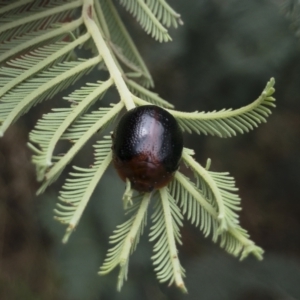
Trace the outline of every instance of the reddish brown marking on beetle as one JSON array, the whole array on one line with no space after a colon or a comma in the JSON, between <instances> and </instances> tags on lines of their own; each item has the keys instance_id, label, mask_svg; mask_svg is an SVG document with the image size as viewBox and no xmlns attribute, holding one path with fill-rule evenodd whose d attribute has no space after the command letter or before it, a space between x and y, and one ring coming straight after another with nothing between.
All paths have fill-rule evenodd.
<instances>
[{"instance_id":1,"label":"reddish brown marking on beetle","mask_svg":"<svg viewBox=\"0 0 300 300\"><path fill-rule=\"evenodd\" d=\"M150 192L154 189L158 189L167 185L172 179L174 173L168 173L162 164L156 161L151 162L147 161L148 157L145 155L140 155L129 161L122 161L115 159L113 161L115 167L120 177L125 182L127 177L130 180L132 188L138 191L145 192Z\"/></svg>"}]
</instances>

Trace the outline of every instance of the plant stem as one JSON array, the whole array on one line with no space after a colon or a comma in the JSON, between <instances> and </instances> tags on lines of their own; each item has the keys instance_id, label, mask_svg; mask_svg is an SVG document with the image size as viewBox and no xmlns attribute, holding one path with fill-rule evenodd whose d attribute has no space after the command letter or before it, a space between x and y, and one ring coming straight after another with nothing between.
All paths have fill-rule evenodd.
<instances>
[{"instance_id":1,"label":"plant stem","mask_svg":"<svg viewBox=\"0 0 300 300\"><path fill-rule=\"evenodd\" d=\"M88 31L91 35L97 48L100 55L102 56L106 66L115 84L120 96L126 107L128 111L129 110L135 107L134 100L133 102L132 96L125 82L119 69L116 64L110 51L101 33L94 20L92 15L94 2L93 0L84 0L84 3L82 11L82 15L83 19Z\"/></svg>"}]
</instances>

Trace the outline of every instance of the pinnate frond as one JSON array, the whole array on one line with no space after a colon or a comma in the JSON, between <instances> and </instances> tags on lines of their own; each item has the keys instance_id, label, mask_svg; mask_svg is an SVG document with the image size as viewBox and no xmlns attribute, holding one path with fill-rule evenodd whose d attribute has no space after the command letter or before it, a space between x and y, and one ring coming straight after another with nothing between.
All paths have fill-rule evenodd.
<instances>
[{"instance_id":1,"label":"pinnate frond","mask_svg":"<svg viewBox=\"0 0 300 300\"><path fill-rule=\"evenodd\" d=\"M169 110L176 118L183 131L186 131L190 133L195 132L198 134L202 133L205 134L215 135L223 138L235 136L237 132L241 133L248 132L256 127L261 123L266 122L266 118L272 113L269 107L275 107L274 101L276 100L272 96L275 90L274 87L275 81L272 77L259 97L259 98L250 104L239 109L233 110L222 110L218 112L200 112L188 113Z\"/></svg>"},{"instance_id":2,"label":"pinnate frond","mask_svg":"<svg viewBox=\"0 0 300 300\"><path fill-rule=\"evenodd\" d=\"M81 0L69 1L58 0L54 1L42 1L36 0L32 3L26 4L25 7L21 8L18 13L6 11L1 17L0 28L0 42L7 41L14 37L18 36L22 36L23 34L41 29L44 29L58 22L62 22L71 17L74 12L76 8L83 4ZM5 6L1 9L5 10ZM17 2L22 2L22 0Z\"/></svg>"},{"instance_id":3,"label":"pinnate frond","mask_svg":"<svg viewBox=\"0 0 300 300\"><path fill-rule=\"evenodd\" d=\"M213 234L213 240L216 241L217 235L217 229L219 225L217 218L217 210L209 200L205 198L201 191L189 178L185 176L180 172L176 172L173 180L169 186L170 192L173 198L176 199L182 211L182 214L185 215L188 220L202 231L206 238L209 234Z\"/></svg>"},{"instance_id":4,"label":"pinnate frond","mask_svg":"<svg viewBox=\"0 0 300 300\"><path fill-rule=\"evenodd\" d=\"M250 254L254 255L258 260L262 260L264 251L261 247L257 246L253 241L249 239L250 237L246 230L237 224L236 226L229 228L229 230L221 233L219 237L220 245L223 248L229 253L235 256L240 256L240 260L242 260Z\"/></svg>"},{"instance_id":5,"label":"pinnate frond","mask_svg":"<svg viewBox=\"0 0 300 300\"><path fill-rule=\"evenodd\" d=\"M66 138L69 133L73 128L77 127L81 133L75 141L74 135L72 141L74 142L73 146L56 162L47 170L44 181L37 193L40 194L51 184L57 179L66 166L74 157L78 152L95 133L112 122L120 112L124 106L123 102L119 102L119 103L113 106L109 109L101 108L97 111L90 113L85 114L77 119L67 132L61 137ZM33 146L30 148L37 154L39 154L40 150ZM88 127L85 122L80 122L83 120L90 122ZM77 124L82 124L78 128L77 125Z\"/></svg>"},{"instance_id":6,"label":"pinnate frond","mask_svg":"<svg viewBox=\"0 0 300 300\"><path fill-rule=\"evenodd\" d=\"M70 33L78 28L83 22L82 18L77 19L77 20L67 23L60 24L57 28L53 27L44 29L40 29L35 31L31 31L20 36L15 37L11 39L0 44L0 63L1 63L10 58L15 56L20 53L25 52L25 50L30 51L35 48L46 43L50 44L54 43L58 41L66 41Z\"/></svg>"},{"instance_id":7,"label":"pinnate frond","mask_svg":"<svg viewBox=\"0 0 300 300\"><path fill-rule=\"evenodd\" d=\"M75 48L83 43L90 37L89 34L85 34L74 41L69 43L61 41L52 44L48 44L39 48L35 49L27 54L23 55L19 57L6 62L6 66L0 67L0 73L3 78L0 84L0 97L1 97L10 90L27 79L40 72L56 64L62 63L64 61L68 61L72 52Z\"/></svg>"},{"instance_id":8,"label":"pinnate frond","mask_svg":"<svg viewBox=\"0 0 300 300\"><path fill-rule=\"evenodd\" d=\"M62 139L70 140L71 142L76 143L87 130L92 126L101 118L105 117L105 115L111 111L111 107L100 107L99 110L86 114L81 117L63 134ZM113 122L117 116L118 115L115 115L104 125L98 130L102 130L105 128Z\"/></svg>"},{"instance_id":9,"label":"pinnate frond","mask_svg":"<svg viewBox=\"0 0 300 300\"><path fill-rule=\"evenodd\" d=\"M165 0L145 0L146 4L153 13L161 23L167 27L173 26L173 27L177 28L179 24L182 25L183 23L181 19L179 14L172 9Z\"/></svg>"},{"instance_id":10,"label":"pinnate frond","mask_svg":"<svg viewBox=\"0 0 300 300\"><path fill-rule=\"evenodd\" d=\"M93 166L89 168L82 168L73 166L75 172L71 172L69 177L63 187L59 197L60 202L57 204L57 208L55 210L55 218L61 222L68 225L63 241L66 242L78 223L87 204L99 181L110 163L112 159L111 146L111 137L108 136L94 145L95 151L95 161Z\"/></svg>"},{"instance_id":11,"label":"pinnate frond","mask_svg":"<svg viewBox=\"0 0 300 300\"><path fill-rule=\"evenodd\" d=\"M22 115L28 111L32 106L44 100L51 99L55 94L71 85L81 77L90 71L100 62L101 58L99 57L95 57L87 60L80 59L73 61L60 63L52 67L45 71L40 72L36 77L29 79L13 88L10 92L5 94L1 99L0 106L0 123L2 123L0 127L0 136L2 136L8 126L18 119Z\"/></svg>"},{"instance_id":12,"label":"pinnate frond","mask_svg":"<svg viewBox=\"0 0 300 300\"><path fill-rule=\"evenodd\" d=\"M159 196L156 202L153 215L151 217L153 225L150 230L150 241L155 241L154 250L155 253L152 258L158 280L161 282L169 281L170 286L175 280L175 283L182 291L187 292L183 280L184 270L179 261L178 252L176 245L176 241L181 244L180 228L182 225L183 216L174 199L168 192L168 188L163 188L159 190Z\"/></svg>"},{"instance_id":13,"label":"pinnate frond","mask_svg":"<svg viewBox=\"0 0 300 300\"><path fill-rule=\"evenodd\" d=\"M110 238L110 244L113 244L113 247L108 251L107 256L103 264L100 269L99 274L103 275L108 273L112 270L119 265L120 269L117 287L120 292L124 280L127 280L128 267L130 254L135 250L141 236L147 220L147 210L150 200L151 195L146 193L142 199L135 199L135 202L131 208L130 206L130 212L133 213L132 217L122 224L118 226L116 230L114 230L113 234Z\"/></svg>"},{"instance_id":14,"label":"pinnate frond","mask_svg":"<svg viewBox=\"0 0 300 300\"><path fill-rule=\"evenodd\" d=\"M191 155L194 152L188 149L184 149L182 157L187 166L193 170L196 180L196 185L201 192L202 195L216 208L218 213L219 227L220 232L228 230L229 223L233 223L238 224L238 215L234 212L241 210L240 205L240 199L236 192L238 190L235 186L235 182L233 178L226 173L212 172L203 167L197 162L193 158Z\"/></svg>"},{"instance_id":15,"label":"pinnate frond","mask_svg":"<svg viewBox=\"0 0 300 300\"><path fill-rule=\"evenodd\" d=\"M137 20L141 25L143 29L155 39L161 42L166 42L172 40L168 33L168 30L160 23L158 19L147 5L143 0L120 0L120 2Z\"/></svg>"},{"instance_id":16,"label":"pinnate frond","mask_svg":"<svg viewBox=\"0 0 300 300\"><path fill-rule=\"evenodd\" d=\"M91 123L95 123L95 119L89 118L90 114L89 114L84 118L91 121L80 127L80 123L73 126L77 128L77 137L70 137L62 136L75 120L81 116L90 106L102 96L113 83L112 78L104 82L98 82L94 84L90 83L80 89L76 90L64 99L72 101L73 105L69 108L60 108L52 109L52 112L44 115L37 123L34 129L31 131L29 136L30 142L38 145L40 151L33 155L32 160L36 166L38 182L44 178L45 171L52 165L53 153L56 145L60 139L68 139L77 140L91 125ZM111 109L109 108L105 108L98 111L94 114L99 119Z\"/></svg>"},{"instance_id":17,"label":"pinnate frond","mask_svg":"<svg viewBox=\"0 0 300 300\"><path fill-rule=\"evenodd\" d=\"M207 173L202 174L203 178L198 174L196 183L194 183L188 178L179 172L176 172L174 180L170 185L170 190L171 194L178 202L184 214L191 223L198 227L203 232L205 236L211 235L214 242L220 241L220 246L234 256L238 256L242 259L251 253L259 259L262 259L263 250L257 246L249 238L247 231L241 228L236 215L229 217L238 208L237 203L240 201L233 197L233 201L229 201L232 197L231 193L225 194L228 198L224 202L224 207L225 211L228 215L226 222L226 227L221 227L223 222L219 217L219 207L213 196L213 192L210 191L210 187L205 184L208 181L206 177ZM215 185L221 195L222 191L235 190L234 184L231 177L229 180L227 174L219 173L215 173L213 177L209 180L216 181ZM185 163L193 170L197 169L197 162L190 160L185 160Z\"/></svg>"}]
</instances>

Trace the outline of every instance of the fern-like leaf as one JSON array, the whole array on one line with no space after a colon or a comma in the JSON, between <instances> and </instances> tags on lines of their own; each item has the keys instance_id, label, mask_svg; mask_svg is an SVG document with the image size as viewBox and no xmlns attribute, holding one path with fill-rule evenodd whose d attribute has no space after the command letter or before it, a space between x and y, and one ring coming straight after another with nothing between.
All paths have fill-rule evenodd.
<instances>
[{"instance_id":1,"label":"fern-like leaf","mask_svg":"<svg viewBox=\"0 0 300 300\"><path fill-rule=\"evenodd\" d=\"M120 269L117 287L120 292L124 280L127 280L128 267L129 261L129 255L135 250L143 231L145 225L147 220L147 210L150 200L151 195L146 193L142 199L136 199L132 207L130 207L130 212L132 212L133 216L123 224L119 225L110 238L110 243L114 245L108 252L107 256L103 264L100 269L99 274L103 275L108 273L112 270L119 265Z\"/></svg>"},{"instance_id":2,"label":"fern-like leaf","mask_svg":"<svg viewBox=\"0 0 300 300\"><path fill-rule=\"evenodd\" d=\"M159 21L156 17L151 10L143 0L120 0L120 2L129 12L135 16L137 20L141 25L143 29L155 39L161 42L166 42L172 40L168 33L168 31Z\"/></svg>"},{"instance_id":3,"label":"fern-like leaf","mask_svg":"<svg viewBox=\"0 0 300 300\"><path fill-rule=\"evenodd\" d=\"M51 99L55 94L71 85L81 77L90 71L100 62L101 58L99 57L95 57L87 60L78 59L77 61L65 62L58 64L39 74L35 77L29 79L13 88L10 93L6 93L2 98L0 104L0 123L2 123L0 127L0 136L2 136L8 126L18 119L21 115L25 113L34 105L44 100Z\"/></svg>"},{"instance_id":4,"label":"fern-like leaf","mask_svg":"<svg viewBox=\"0 0 300 300\"><path fill-rule=\"evenodd\" d=\"M37 73L56 64L62 63L63 61L68 60L74 49L78 46L85 42L90 36L89 34L85 34L71 43L61 42L57 42L53 44L49 44L40 48L38 48L31 52L21 57L7 62L8 67L2 67L0 70L1 76L5 78L0 82L0 97L1 97L10 90L26 80Z\"/></svg>"},{"instance_id":5,"label":"fern-like leaf","mask_svg":"<svg viewBox=\"0 0 300 300\"><path fill-rule=\"evenodd\" d=\"M29 137L31 141L39 146L40 150L36 155L33 155L32 160L37 169L37 178L40 182L44 177L45 172L52 164L52 160L53 152L58 141L66 137L61 137L65 132L78 117L82 114L96 101L100 98L113 83L112 79L108 79L107 81L94 84L89 84L79 89L72 93L64 99L72 101L73 105L69 108L61 108L53 109L52 112L45 115L37 123L34 130L32 130ZM98 111L97 118L101 118L110 108ZM76 130L79 135L76 139L78 139L83 130L82 126L80 131ZM74 136L67 139L75 140ZM90 126L92 121L90 121L86 126Z\"/></svg>"},{"instance_id":6,"label":"fern-like leaf","mask_svg":"<svg viewBox=\"0 0 300 300\"><path fill-rule=\"evenodd\" d=\"M205 237L212 233L213 235L213 240L216 241L217 235L217 229L219 225L217 218L217 210L215 206L205 197L196 185L180 172L176 172L173 180L169 186L170 192L173 198L177 200L182 210L182 214L185 215L188 220L202 231Z\"/></svg>"},{"instance_id":7,"label":"fern-like leaf","mask_svg":"<svg viewBox=\"0 0 300 300\"><path fill-rule=\"evenodd\" d=\"M42 193L47 187L55 181L67 165L74 157L78 152L94 134L108 124L112 122L119 113L124 106L124 105L121 101L108 110L104 108L100 108L99 111L95 111L91 113L85 114L76 120L72 126L66 132L61 138L68 138L68 134L72 132L72 128L76 128L77 133L80 132L77 136L76 140L74 136L72 136L74 144L64 156L57 161L47 172L43 183L37 193L38 194ZM41 151L33 146L30 148L38 155ZM86 125L88 121L90 125Z\"/></svg>"},{"instance_id":8,"label":"fern-like leaf","mask_svg":"<svg viewBox=\"0 0 300 300\"><path fill-rule=\"evenodd\" d=\"M172 26L176 28L178 27L178 24L182 25L183 23L180 17L180 16L181 15L176 12L169 6L165 0L145 0L146 4L153 13L161 23L167 27L168 27Z\"/></svg>"},{"instance_id":9,"label":"fern-like leaf","mask_svg":"<svg viewBox=\"0 0 300 300\"><path fill-rule=\"evenodd\" d=\"M232 255L239 257L243 259L250 254L252 254L260 260L262 259L263 250L259 247L255 245L253 241L249 239L247 231L243 229L235 222L228 221L228 228L220 233L219 226L218 211L215 203L211 203L210 199L205 198L201 191L195 184L182 174L180 172L176 172L174 180L170 185L170 191L172 195L178 202L184 214L191 223L200 228L205 236L212 235L212 240L215 242L220 241L220 246Z\"/></svg>"},{"instance_id":10,"label":"fern-like leaf","mask_svg":"<svg viewBox=\"0 0 300 300\"><path fill-rule=\"evenodd\" d=\"M82 5L82 1L78 0L74 1L65 1L61 0L53 1L37 1L39 0L33 2L33 4L30 3L19 12L21 13L12 15L6 12L1 18L0 31L0 42L6 41L11 39L12 37L21 36L25 33L30 32L49 27L52 24L63 21L68 18L71 17L74 12L74 9ZM20 0L19 3L23 2Z\"/></svg>"},{"instance_id":11,"label":"fern-like leaf","mask_svg":"<svg viewBox=\"0 0 300 300\"><path fill-rule=\"evenodd\" d=\"M218 219L220 223L219 229L221 233L222 232L228 230L229 224L233 223L238 224L238 215L234 212L241 210L240 205L240 200L239 196L235 192L238 190L235 186L235 182L233 178L227 175L229 173L224 173L212 172L203 167L193 159L193 158L190 154L194 152L188 149L184 149L182 157L184 161L193 171L197 181L197 186L201 192L202 195L212 204L217 208L218 214Z\"/></svg>"},{"instance_id":12,"label":"fern-like leaf","mask_svg":"<svg viewBox=\"0 0 300 300\"><path fill-rule=\"evenodd\" d=\"M4 62L7 59L25 51L26 50L34 49L40 45L46 42L51 44L59 41L63 41L67 40L67 36L73 31L77 29L83 22L82 17L76 20L68 23L59 24L61 25L57 28L50 28L42 29L35 31L31 31L27 33L20 36L15 37L4 43L0 44L0 63Z\"/></svg>"},{"instance_id":13,"label":"fern-like leaf","mask_svg":"<svg viewBox=\"0 0 300 300\"><path fill-rule=\"evenodd\" d=\"M266 118L272 113L269 107L275 107L274 101L276 100L272 96L275 90L273 87L275 83L274 77L267 84L264 90L258 99L246 106L235 110L222 110L218 112L198 113L200 112L188 113L168 110L176 117L183 131L191 132L195 132L198 134L203 133L205 134L216 135L223 138L235 136L237 132L241 133L248 132L256 127L262 122L266 122Z\"/></svg>"},{"instance_id":14,"label":"fern-like leaf","mask_svg":"<svg viewBox=\"0 0 300 300\"><path fill-rule=\"evenodd\" d=\"M62 139L69 140L74 143L76 143L88 130L90 128L96 123L97 123L99 119L105 117L106 114L110 112L112 108L110 107L101 107L98 111L94 111L90 113L86 114L81 117L69 128L67 130L62 136ZM118 115L114 115L109 121L98 130L102 130L105 128L113 122L117 116Z\"/></svg>"},{"instance_id":15,"label":"fern-like leaf","mask_svg":"<svg viewBox=\"0 0 300 300\"><path fill-rule=\"evenodd\" d=\"M68 225L63 241L65 243L67 242L70 235L76 227L87 204L99 181L110 163L112 159L111 146L111 137L104 137L104 140L99 141L94 145L95 151L95 161L93 166L89 168L80 168L75 166L73 167L76 172L72 172L68 175L72 176L66 180L59 197L60 202L55 210L55 218L61 222Z\"/></svg>"},{"instance_id":16,"label":"fern-like leaf","mask_svg":"<svg viewBox=\"0 0 300 300\"><path fill-rule=\"evenodd\" d=\"M183 217L173 197L168 192L168 188L163 188L159 190L159 196L156 203L152 217L153 226L151 228L150 237L150 241L155 241L154 250L155 253L152 257L153 263L155 267L155 271L157 272L157 277L160 282L164 282L169 281L170 286L175 280L175 283L182 291L187 292L182 278L184 275L184 270L179 261L177 248L176 245L176 240L180 245L181 243L180 227L182 226L182 221Z\"/></svg>"}]
</instances>

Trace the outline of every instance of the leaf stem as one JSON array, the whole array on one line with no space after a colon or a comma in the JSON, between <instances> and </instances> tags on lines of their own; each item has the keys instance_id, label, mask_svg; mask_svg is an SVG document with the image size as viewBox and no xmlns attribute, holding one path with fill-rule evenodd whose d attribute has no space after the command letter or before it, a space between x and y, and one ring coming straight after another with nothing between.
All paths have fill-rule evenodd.
<instances>
[{"instance_id":1,"label":"leaf stem","mask_svg":"<svg viewBox=\"0 0 300 300\"><path fill-rule=\"evenodd\" d=\"M119 69L116 64L110 51L98 27L93 19L92 12L92 8L94 4L94 0L84 0L84 4L83 6L82 13L83 19L88 31L91 35L97 48L99 53L102 57L110 74L114 81L120 96L126 107L128 111L129 110L135 107L134 100L133 102L132 96L125 82Z\"/></svg>"},{"instance_id":2,"label":"leaf stem","mask_svg":"<svg viewBox=\"0 0 300 300\"><path fill-rule=\"evenodd\" d=\"M119 28L119 29L125 40L125 41L136 60L137 61L138 69L142 69L139 71L142 71L142 75L146 78L150 87L153 87L154 85L151 75L148 70L133 41L130 35L126 29L112 1L113 0L106 0L106 4L109 8L114 19ZM95 4L97 10L97 6L100 6L98 0ZM113 42L113 41L110 37L111 43Z\"/></svg>"}]
</instances>

